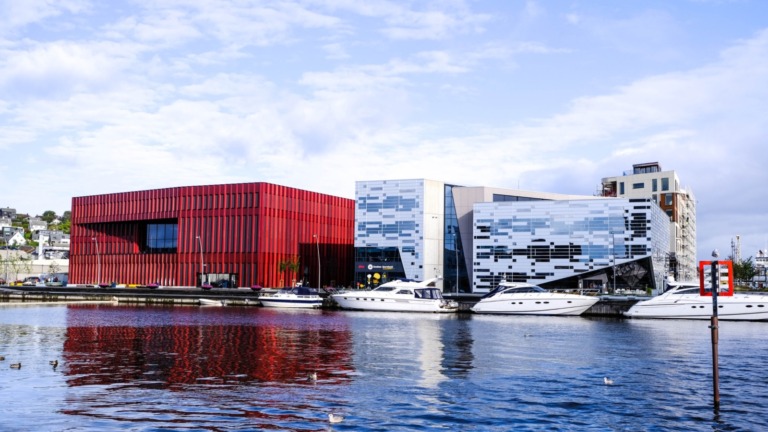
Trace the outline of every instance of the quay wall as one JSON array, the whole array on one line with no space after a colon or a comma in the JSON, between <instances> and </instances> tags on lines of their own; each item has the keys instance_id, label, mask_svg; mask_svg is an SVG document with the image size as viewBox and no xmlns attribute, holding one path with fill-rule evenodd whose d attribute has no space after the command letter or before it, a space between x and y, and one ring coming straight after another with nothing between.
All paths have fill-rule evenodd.
<instances>
[{"instance_id":1,"label":"quay wall","mask_svg":"<svg viewBox=\"0 0 768 432\"><path fill-rule=\"evenodd\" d=\"M108 301L129 304L168 305L198 305L201 298L224 300L228 306L258 306L260 294L276 291L268 289L257 291L249 289L215 289L205 290L193 287L152 289L148 288L104 288L84 286L52 287L28 287L10 286L0 287L0 303L37 302L61 302ZM608 317L619 317L636 302L643 299L638 297L604 296L598 302L585 312L583 316ZM459 303L459 313L471 313L470 309L480 299L477 297L453 298ZM334 309L339 308L330 297L323 293L324 299L323 308Z\"/></svg>"}]
</instances>

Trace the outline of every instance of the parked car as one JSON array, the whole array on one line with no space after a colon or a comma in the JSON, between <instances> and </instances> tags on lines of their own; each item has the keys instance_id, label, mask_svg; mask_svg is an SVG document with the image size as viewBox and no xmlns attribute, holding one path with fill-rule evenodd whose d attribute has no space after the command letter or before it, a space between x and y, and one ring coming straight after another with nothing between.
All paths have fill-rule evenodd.
<instances>
[{"instance_id":1,"label":"parked car","mask_svg":"<svg viewBox=\"0 0 768 432\"><path fill-rule=\"evenodd\" d=\"M32 276L25 278L22 283L22 285L27 286L34 286L41 282L41 278L36 276Z\"/></svg>"}]
</instances>

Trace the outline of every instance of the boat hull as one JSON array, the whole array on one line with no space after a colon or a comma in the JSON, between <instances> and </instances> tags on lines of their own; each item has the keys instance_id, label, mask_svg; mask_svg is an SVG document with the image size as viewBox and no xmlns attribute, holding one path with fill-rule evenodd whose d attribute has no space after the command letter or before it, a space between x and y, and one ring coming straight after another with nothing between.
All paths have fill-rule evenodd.
<instances>
[{"instance_id":1,"label":"boat hull","mask_svg":"<svg viewBox=\"0 0 768 432\"><path fill-rule=\"evenodd\" d=\"M392 298L378 297L361 293L347 293L343 294L336 294L331 297L342 309L374 311L403 312L449 313L454 313L458 311L458 305L453 302L444 300L407 298L403 299L397 298Z\"/></svg>"},{"instance_id":2,"label":"boat hull","mask_svg":"<svg viewBox=\"0 0 768 432\"><path fill-rule=\"evenodd\" d=\"M576 295L565 297L554 294L517 294L510 296L501 296L501 298L489 298L481 300L470 309L475 313L484 314L536 315L546 315L577 316L582 314L599 301L599 297L592 297Z\"/></svg>"},{"instance_id":3,"label":"boat hull","mask_svg":"<svg viewBox=\"0 0 768 432\"><path fill-rule=\"evenodd\" d=\"M302 299L280 298L273 298L261 297L259 300L264 307L279 308L320 308L322 305L322 298L314 299Z\"/></svg>"},{"instance_id":4,"label":"boat hull","mask_svg":"<svg viewBox=\"0 0 768 432\"><path fill-rule=\"evenodd\" d=\"M637 303L624 313L624 316L631 318L666 319L681 319L702 320L709 319L713 316L712 297L693 295L663 299L653 299ZM718 319L728 321L768 321L768 296L762 296L740 295L742 296L718 297Z\"/></svg>"},{"instance_id":5,"label":"boat hull","mask_svg":"<svg viewBox=\"0 0 768 432\"><path fill-rule=\"evenodd\" d=\"M201 298L200 297L199 302L201 306L217 306L217 307L221 306L225 306L225 302L221 300L217 300Z\"/></svg>"}]
</instances>

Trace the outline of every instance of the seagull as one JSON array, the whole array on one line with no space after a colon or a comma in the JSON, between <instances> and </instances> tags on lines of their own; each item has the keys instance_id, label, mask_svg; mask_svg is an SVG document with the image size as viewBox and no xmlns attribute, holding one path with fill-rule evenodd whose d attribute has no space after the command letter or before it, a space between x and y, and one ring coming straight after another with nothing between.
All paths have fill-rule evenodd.
<instances>
[{"instance_id":1,"label":"seagull","mask_svg":"<svg viewBox=\"0 0 768 432\"><path fill-rule=\"evenodd\" d=\"M609 377L604 377L604 384L607 385L612 385L614 383L612 379L607 378Z\"/></svg>"},{"instance_id":2,"label":"seagull","mask_svg":"<svg viewBox=\"0 0 768 432\"><path fill-rule=\"evenodd\" d=\"M308 375L308 380L311 381L316 381L317 379L317 373L315 372L310 372Z\"/></svg>"},{"instance_id":3,"label":"seagull","mask_svg":"<svg viewBox=\"0 0 768 432\"><path fill-rule=\"evenodd\" d=\"M339 423L343 421L344 419L344 417L336 414L330 413L328 414L329 422L332 423Z\"/></svg>"},{"instance_id":4,"label":"seagull","mask_svg":"<svg viewBox=\"0 0 768 432\"><path fill-rule=\"evenodd\" d=\"M9 366L13 369L20 369L21 367L21 362L17 363L14 363Z\"/></svg>"}]
</instances>

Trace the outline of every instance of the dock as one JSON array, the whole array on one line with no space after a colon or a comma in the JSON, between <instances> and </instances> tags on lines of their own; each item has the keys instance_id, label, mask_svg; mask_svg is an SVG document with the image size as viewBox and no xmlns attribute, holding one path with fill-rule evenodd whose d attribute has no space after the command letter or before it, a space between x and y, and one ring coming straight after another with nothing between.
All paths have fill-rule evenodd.
<instances>
[{"instance_id":1,"label":"dock","mask_svg":"<svg viewBox=\"0 0 768 432\"><path fill-rule=\"evenodd\" d=\"M276 292L276 289L264 289L256 291L249 288L221 288L203 289L196 287L163 287L159 288L139 287L132 288L110 287L106 288L84 285L61 287L15 286L0 286L0 305L18 303L26 304L39 303L57 303L109 302L123 304L174 306L187 305L199 305L202 298L224 301L227 306L236 306L249 307L260 306L259 297L263 294ZM599 301L583 314L583 316L606 317L619 317L635 303L646 298L641 296L601 296ZM459 313L471 313L470 308L479 300L480 296L471 294L458 296L449 294L444 297L459 302ZM339 309L327 293L322 293L324 309Z\"/></svg>"}]
</instances>

